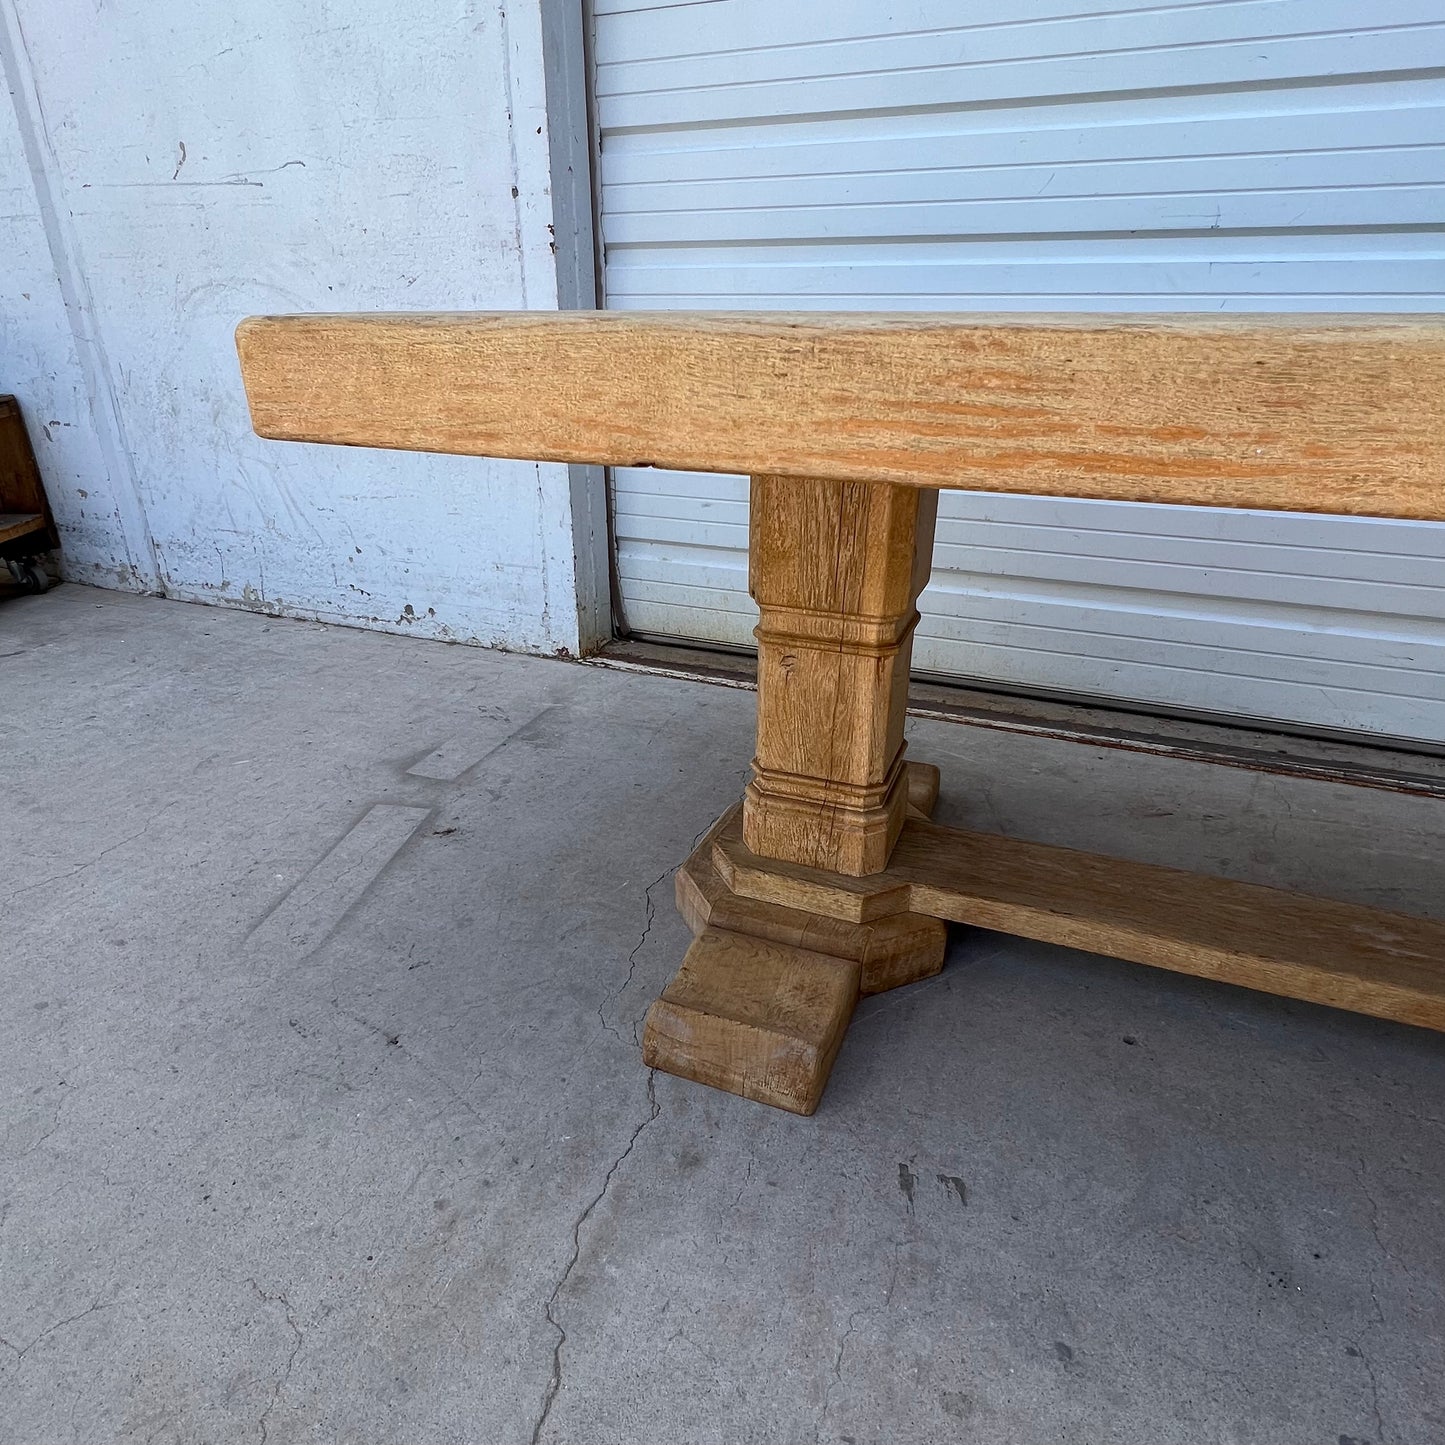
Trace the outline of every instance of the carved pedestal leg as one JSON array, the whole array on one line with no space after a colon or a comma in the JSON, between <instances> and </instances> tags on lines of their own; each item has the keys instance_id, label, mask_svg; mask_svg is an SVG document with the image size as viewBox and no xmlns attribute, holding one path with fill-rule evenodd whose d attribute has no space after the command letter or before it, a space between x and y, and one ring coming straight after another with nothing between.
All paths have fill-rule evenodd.
<instances>
[{"instance_id":1,"label":"carved pedestal leg","mask_svg":"<svg viewBox=\"0 0 1445 1445\"><path fill-rule=\"evenodd\" d=\"M907 486L756 477L751 484L750 591L759 605L758 743L744 807L744 837L750 849L763 856L861 877L885 868L904 818L903 730L916 602L929 570L938 493Z\"/></svg>"},{"instance_id":2,"label":"carved pedestal leg","mask_svg":"<svg viewBox=\"0 0 1445 1445\"><path fill-rule=\"evenodd\" d=\"M917 596L928 576L937 493L903 486L754 477L752 487L751 590L760 607L757 755L742 809L742 838L752 854L858 879L885 869L907 812L927 817L937 796L938 770L904 762L903 727ZM857 924L732 893L714 864L716 836L737 821L731 812L705 838L677 876L678 905L697 935L681 968L647 1016L643 1045L647 1064L803 1114L815 1109L858 997L935 974L942 965L947 931L937 919L904 912Z\"/></svg>"}]
</instances>

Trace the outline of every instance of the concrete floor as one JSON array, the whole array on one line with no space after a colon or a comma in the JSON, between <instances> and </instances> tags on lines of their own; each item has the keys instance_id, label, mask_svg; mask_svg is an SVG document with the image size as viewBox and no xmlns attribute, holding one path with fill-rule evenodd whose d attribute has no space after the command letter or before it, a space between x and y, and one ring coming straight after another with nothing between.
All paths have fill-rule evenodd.
<instances>
[{"instance_id":1,"label":"concrete floor","mask_svg":"<svg viewBox=\"0 0 1445 1445\"><path fill-rule=\"evenodd\" d=\"M1188 1442L1419 1442L1442 1439L1442 1154L1445 1041L1429 1033L984 933L960 934L941 978L863 1003L818 1115L802 1120L643 1069L634 1040L641 1015L677 964L688 936L671 903L671 870L744 782L754 699L746 692L67 587L0 606L0 983L0 1433L6 1441L482 1442ZM1428 912L1440 908L1445 803L932 723L914 726L915 753L944 765L943 818Z\"/></svg>"}]
</instances>

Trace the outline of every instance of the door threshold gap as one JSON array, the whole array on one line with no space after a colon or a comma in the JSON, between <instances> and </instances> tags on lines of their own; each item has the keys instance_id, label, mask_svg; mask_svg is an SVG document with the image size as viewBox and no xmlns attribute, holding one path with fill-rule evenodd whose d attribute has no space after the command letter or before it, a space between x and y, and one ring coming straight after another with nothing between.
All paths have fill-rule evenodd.
<instances>
[{"instance_id":1,"label":"door threshold gap","mask_svg":"<svg viewBox=\"0 0 1445 1445\"><path fill-rule=\"evenodd\" d=\"M1195 762L1445 799L1445 757L1390 744L1305 735L1240 724L1165 716L1096 703L1067 702L915 677L910 684L908 715ZM632 639L615 641L585 661L589 665L696 681L743 690L756 690L756 656L747 652Z\"/></svg>"}]
</instances>

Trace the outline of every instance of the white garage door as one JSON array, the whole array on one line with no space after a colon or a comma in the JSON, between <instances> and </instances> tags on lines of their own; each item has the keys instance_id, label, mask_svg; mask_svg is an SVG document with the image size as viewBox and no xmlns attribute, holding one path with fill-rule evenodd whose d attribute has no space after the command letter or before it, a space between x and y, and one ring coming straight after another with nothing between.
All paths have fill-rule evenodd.
<instances>
[{"instance_id":1,"label":"white garage door","mask_svg":"<svg viewBox=\"0 0 1445 1445\"><path fill-rule=\"evenodd\" d=\"M618 308L1445 311L1445 4L1438 0L1228 0L1122 7L1103 0L704 0L667 4L596 0L594 47L607 305ZM1445 525L945 493L914 663L919 670L1000 684L1436 741L1445 736ZM755 615L746 593L746 480L622 469L614 479L619 584L628 625L637 633L748 645Z\"/></svg>"}]
</instances>

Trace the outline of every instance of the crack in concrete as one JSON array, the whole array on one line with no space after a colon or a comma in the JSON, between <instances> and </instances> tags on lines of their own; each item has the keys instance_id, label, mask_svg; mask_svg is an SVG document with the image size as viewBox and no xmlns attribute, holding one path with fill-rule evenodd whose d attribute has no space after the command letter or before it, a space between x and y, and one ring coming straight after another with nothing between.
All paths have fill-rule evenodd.
<instances>
[{"instance_id":1,"label":"crack in concrete","mask_svg":"<svg viewBox=\"0 0 1445 1445\"><path fill-rule=\"evenodd\" d=\"M826 1422L831 1406L834 1387L842 1384L842 1365L848 1344L855 1330L857 1319L863 1314L869 1312L866 1308L859 1308L850 1312L845 1329L839 1340L832 1368L833 1377L825 1388L823 1406L818 1428L815 1434L815 1441L820 1440L822 1427Z\"/></svg>"},{"instance_id":2,"label":"crack in concrete","mask_svg":"<svg viewBox=\"0 0 1445 1445\"><path fill-rule=\"evenodd\" d=\"M1387 1445L1381 1411L1378 1379L1372 1363L1362 1347L1357 1343L1356 1347L1370 1383L1371 1407L1376 1437L1380 1445Z\"/></svg>"},{"instance_id":3,"label":"crack in concrete","mask_svg":"<svg viewBox=\"0 0 1445 1445\"><path fill-rule=\"evenodd\" d=\"M258 1421L261 1445L267 1445L269 1434L269 1418L279 1402L281 1392L288 1382L304 1339L303 1333L296 1321L292 1305L284 1290L270 1295L262 1289L254 1277L248 1277L246 1281L264 1303L279 1303L283 1306L286 1321L294 1336L293 1344L284 1368L272 1388L270 1398Z\"/></svg>"},{"instance_id":4,"label":"crack in concrete","mask_svg":"<svg viewBox=\"0 0 1445 1445\"><path fill-rule=\"evenodd\" d=\"M744 1178L735 1197L733 1204L734 1209L738 1206L751 1178L754 1161L750 1156L746 1164L746 1168Z\"/></svg>"},{"instance_id":5,"label":"crack in concrete","mask_svg":"<svg viewBox=\"0 0 1445 1445\"><path fill-rule=\"evenodd\" d=\"M101 1310L112 1307L114 1300L102 1303L98 1295L95 1300L85 1310L56 1322L32 1338L28 1344L20 1347L4 1337L0 1337L0 1342L15 1353L17 1364L37 1345L61 1329L77 1322Z\"/></svg>"},{"instance_id":6,"label":"crack in concrete","mask_svg":"<svg viewBox=\"0 0 1445 1445\"><path fill-rule=\"evenodd\" d=\"M647 1090L649 1113L633 1130L625 1147L609 1167L600 1189L575 1220L572 1229L572 1251L544 1306L546 1319L556 1332L558 1337L554 1346L551 1371L541 1408L530 1435L530 1445L537 1445L556 1399L562 1388L562 1353L568 1337L565 1328L556 1317L554 1308L580 1257L580 1234L583 1227L605 1197L619 1169L633 1151L641 1134L659 1117L661 1107L656 1097L656 1070L649 1068Z\"/></svg>"},{"instance_id":7,"label":"crack in concrete","mask_svg":"<svg viewBox=\"0 0 1445 1445\"><path fill-rule=\"evenodd\" d=\"M898 1007L914 1003L933 985L947 988L949 978L946 971L931 977L915 981L904 988L891 989L886 993L873 995L859 1002L849 1028L869 1022ZM986 954L972 955L969 960L970 966L989 961L1005 950L999 947Z\"/></svg>"},{"instance_id":8,"label":"crack in concrete","mask_svg":"<svg viewBox=\"0 0 1445 1445\"><path fill-rule=\"evenodd\" d=\"M678 865L672 865L644 889L645 917L644 925L638 941L629 955L626 978L611 998L598 1004L597 1013L601 1027L622 1042L622 1037L616 1027L608 1022L604 1012L609 1001L616 1008L633 981L639 956L649 937L656 915L656 906L652 897L653 891L674 873ZM637 1031L637 1023L634 1019L631 1026L634 1046L640 1047Z\"/></svg>"},{"instance_id":9,"label":"crack in concrete","mask_svg":"<svg viewBox=\"0 0 1445 1445\"><path fill-rule=\"evenodd\" d=\"M326 1000L330 1007L339 1015L366 1029L381 1039L388 1048L393 1048L424 1076L439 1087L448 1098L449 1103L454 1103L483 1125L489 1125L490 1121L465 1096L465 1091L458 1091L442 1076L430 1068L407 1046L398 1033L393 1033L341 1005L338 994ZM481 1076L479 1072L467 1087L472 1087Z\"/></svg>"},{"instance_id":10,"label":"crack in concrete","mask_svg":"<svg viewBox=\"0 0 1445 1445\"><path fill-rule=\"evenodd\" d=\"M832 1368L832 1377L825 1388L823 1404L814 1436L815 1444L821 1439L821 1433L831 1411L834 1388L842 1383L842 1367L847 1348L860 1316L876 1314L886 1315L889 1311L901 1268L901 1253L905 1243L901 1240L893 1240L893 1264L882 1302L880 1306L862 1306L851 1311L844 1331L839 1340Z\"/></svg>"},{"instance_id":11,"label":"crack in concrete","mask_svg":"<svg viewBox=\"0 0 1445 1445\"><path fill-rule=\"evenodd\" d=\"M51 1125L45 1132L19 1152L15 1157L24 1158L48 1141L61 1128L61 1114L75 1091L72 1087L69 1092L62 1094L56 1103L52 1112ZM0 1224L3 1224L4 1218L9 1208L8 1204L0 1210ZM64 1088L64 1081L60 1082Z\"/></svg>"},{"instance_id":12,"label":"crack in concrete","mask_svg":"<svg viewBox=\"0 0 1445 1445\"><path fill-rule=\"evenodd\" d=\"M1370 1403L1377 1445L1386 1445L1386 1432L1382 1417L1379 1382L1376 1370L1363 1345L1363 1337L1374 1325L1386 1323L1379 1298L1375 1280L1375 1269L1371 1267L1368 1277L1368 1287L1374 1315L1353 1341L1354 1348L1368 1377L1370 1390ZM1388 1258L1389 1252L1380 1233L1378 1202L1367 1181L1366 1161L1361 1157L1356 1166L1357 1183L1369 1206L1371 1231L1381 1256Z\"/></svg>"},{"instance_id":13,"label":"crack in concrete","mask_svg":"<svg viewBox=\"0 0 1445 1445\"><path fill-rule=\"evenodd\" d=\"M111 853L142 836L167 812L176 805L177 800L173 800L158 811L138 830L103 849L92 858L59 873L19 888L10 895L12 901L39 888L68 879L94 866Z\"/></svg>"},{"instance_id":14,"label":"crack in concrete","mask_svg":"<svg viewBox=\"0 0 1445 1445\"><path fill-rule=\"evenodd\" d=\"M678 863L668 868L644 890L645 920L641 936L629 955L627 974L622 984L610 1000L616 1008L633 981L638 960L650 934L656 915L653 891L676 873L682 864ZM621 1041L621 1035L615 1027L608 1023L604 1015L605 1001L598 1006L598 1017L603 1029L611 1033ZM710 823L696 834L685 856L690 858L701 840L714 825ZM635 1018L631 1022L631 1030L634 1047L641 1048L638 1032L640 1020Z\"/></svg>"},{"instance_id":15,"label":"crack in concrete","mask_svg":"<svg viewBox=\"0 0 1445 1445\"><path fill-rule=\"evenodd\" d=\"M1361 1159L1358 1163L1356 1171L1357 1181L1370 1207L1370 1227L1377 1246L1383 1256L1388 1257L1389 1251L1380 1234L1378 1202L1367 1182L1367 1173L1365 1161Z\"/></svg>"}]
</instances>

